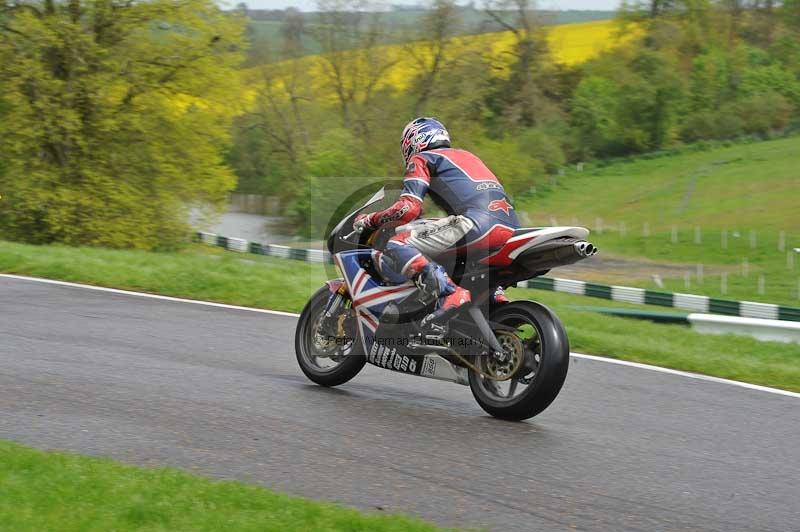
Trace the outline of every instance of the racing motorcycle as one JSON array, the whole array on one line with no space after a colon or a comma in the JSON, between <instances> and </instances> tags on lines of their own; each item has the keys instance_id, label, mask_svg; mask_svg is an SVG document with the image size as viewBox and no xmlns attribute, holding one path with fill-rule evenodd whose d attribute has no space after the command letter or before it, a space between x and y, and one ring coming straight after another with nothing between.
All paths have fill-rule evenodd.
<instances>
[{"instance_id":1,"label":"racing motorcycle","mask_svg":"<svg viewBox=\"0 0 800 532\"><path fill-rule=\"evenodd\" d=\"M472 302L461 307L439 327L422 327L420 322L435 309L436 299L429 299L410 281L398 283L397 274L389 275L380 243L394 233L393 227L358 233L351 229L357 215L385 198L383 188L362 206L342 219L331 231L327 244L341 277L327 282L310 298L299 318L295 336L296 358L306 377L322 386L340 386L355 377L367 363L392 371L469 386L476 401L489 415L508 420L524 420L539 414L553 402L565 381L569 363L569 342L562 322L548 307L534 301L522 300L497 304L492 297L498 287L511 288L521 281L543 275L553 268L578 262L597 253L597 248L586 240L589 230L577 227L519 228L496 253L476 261L457 248L433 259L446 267L453 281L472 292Z\"/></svg>"}]
</instances>

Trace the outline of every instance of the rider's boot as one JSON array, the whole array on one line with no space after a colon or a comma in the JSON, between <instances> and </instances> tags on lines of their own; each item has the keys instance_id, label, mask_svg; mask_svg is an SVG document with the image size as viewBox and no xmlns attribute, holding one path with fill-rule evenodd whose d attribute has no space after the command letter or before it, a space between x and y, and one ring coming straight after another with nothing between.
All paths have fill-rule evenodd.
<instances>
[{"instance_id":1,"label":"rider's boot","mask_svg":"<svg viewBox=\"0 0 800 532\"><path fill-rule=\"evenodd\" d=\"M510 301L507 296L504 290L501 286L498 286L492 297L492 303L496 305L500 305L509 303Z\"/></svg>"},{"instance_id":2,"label":"rider's boot","mask_svg":"<svg viewBox=\"0 0 800 532\"><path fill-rule=\"evenodd\" d=\"M420 322L420 326L424 329L441 324L461 307L471 301L471 292L455 284L450 278L442 266L433 263L429 263L415 276L414 281L424 297L437 299L436 310L427 316Z\"/></svg>"}]
</instances>

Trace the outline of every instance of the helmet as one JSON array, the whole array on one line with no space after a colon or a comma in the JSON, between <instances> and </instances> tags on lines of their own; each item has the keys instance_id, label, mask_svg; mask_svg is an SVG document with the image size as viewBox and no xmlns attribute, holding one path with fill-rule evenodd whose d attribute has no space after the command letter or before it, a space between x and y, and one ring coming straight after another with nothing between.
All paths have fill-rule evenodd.
<instances>
[{"instance_id":1,"label":"helmet","mask_svg":"<svg viewBox=\"0 0 800 532\"><path fill-rule=\"evenodd\" d=\"M412 156L422 151L444 147L450 147L450 137L448 132L444 125L435 118L424 117L420 117L409 123L404 129L401 140L401 152L407 165Z\"/></svg>"}]
</instances>

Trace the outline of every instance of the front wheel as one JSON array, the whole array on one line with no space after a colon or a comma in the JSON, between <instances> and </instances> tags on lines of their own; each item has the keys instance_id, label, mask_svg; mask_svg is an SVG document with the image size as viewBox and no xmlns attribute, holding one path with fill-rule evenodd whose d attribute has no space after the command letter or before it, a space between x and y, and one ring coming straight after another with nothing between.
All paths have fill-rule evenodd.
<instances>
[{"instance_id":1,"label":"front wheel","mask_svg":"<svg viewBox=\"0 0 800 532\"><path fill-rule=\"evenodd\" d=\"M552 311L543 305L529 301L515 301L501 306L493 311L490 317L491 322L502 326L494 331L506 355L506 361L502 363L492 356L479 356L477 364L482 373L501 378L507 377L511 368L519 367L511 379L500 381L489 379L473 371L469 371L469 384L475 399L485 411L495 417L518 421L533 417L545 410L557 396L566 378L569 362L569 345L567 335L562 323Z\"/></svg>"},{"instance_id":2,"label":"front wheel","mask_svg":"<svg viewBox=\"0 0 800 532\"><path fill-rule=\"evenodd\" d=\"M337 313L332 321L332 330L327 331L321 326L330 294L328 287L323 287L311 297L300 315L295 334L295 347L297 360L302 371L309 379L317 384L329 387L341 385L355 377L366 363L356 332L355 318L347 301L337 309Z\"/></svg>"}]
</instances>

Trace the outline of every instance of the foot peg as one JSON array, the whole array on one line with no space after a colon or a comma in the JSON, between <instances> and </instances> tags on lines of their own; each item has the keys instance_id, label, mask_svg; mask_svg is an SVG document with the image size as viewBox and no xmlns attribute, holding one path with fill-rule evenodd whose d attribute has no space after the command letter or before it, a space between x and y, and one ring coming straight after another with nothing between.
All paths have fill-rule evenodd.
<instances>
[{"instance_id":1,"label":"foot peg","mask_svg":"<svg viewBox=\"0 0 800 532\"><path fill-rule=\"evenodd\" d=\"M445 336L448 331L448 328L446 324L440 324L435 321L436 319L435 313L432 313L422 319L419 326L426 339L433 340L440 340Z\"/></svg>"}]
</instances>

